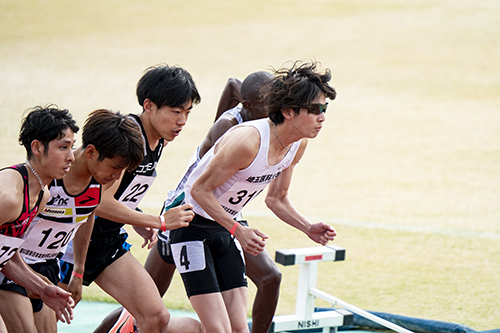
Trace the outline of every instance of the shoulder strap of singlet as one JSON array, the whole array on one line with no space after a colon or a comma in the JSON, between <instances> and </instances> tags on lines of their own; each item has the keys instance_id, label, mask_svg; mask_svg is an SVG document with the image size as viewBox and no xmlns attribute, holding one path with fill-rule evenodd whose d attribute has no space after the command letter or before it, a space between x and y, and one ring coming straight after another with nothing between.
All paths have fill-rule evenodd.
<instances>
[{"instance_id":1,"label":"shoulder strap of singlet","mask_svg":"<svg viewBox=\"0 0 500 333\"><path fill-rule=\"evenodd\" d=\"M144 156L148 155L148 150L152 152L150 148L149 149L149 145L145 130L141 121L138 115L133 114L129 114L128 117L129 117L140 127L141 131L141 135L143 139L144 145ZM158 156L161 155L164 144L164 139L160 137L159 143L156 149L157 151L158 149Z\"/></svg>"}]
</instances>

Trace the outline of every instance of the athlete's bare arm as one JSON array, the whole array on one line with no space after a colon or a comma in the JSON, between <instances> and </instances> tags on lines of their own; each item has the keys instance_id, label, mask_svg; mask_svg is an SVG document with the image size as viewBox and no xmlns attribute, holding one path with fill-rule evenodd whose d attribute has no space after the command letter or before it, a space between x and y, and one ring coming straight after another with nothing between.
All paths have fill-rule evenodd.
<instances>
[{"instance_id":1,"label":"athlete's bare arm","mask_svg":"<svg viewBox=\"0 0 500 333\"><path fill-rule=\"evenodd\" d=\"M235 78L229 78L222 92L219 102L214 122L226 111L238 105L242 100L241 94L241 90L242 80Z\"/></svg>"},{"instance_id":2,"label":"athlete's bare arm","mask_svg":"<svg viewBox=\"0 0 500 333\"><path fill-rule=\"evenodd\" d=\"M80 274L83 274L85 269L85 263L88 247L90 240L95 219L95 212L93 212L88 218L78 229L73 240L74 264L73 272ZM81 300L82 296L82 288L83 278L72 275L70 278L70 281L68 285L68 290L71 294L76 304Z\"/></svg>"},{"instance_id":3,"label":"athlete's bare arm","mask_svg":"<svg viewBox=\"0 0 500 333\"><path fill-rule=\"evenodd\" d=\"M231 116L223 116L218 119L210 129L207 134L204 140L200 146L199 153L199 158L203 157L205 154L226 131L237 124L237 120Z\"/></svg>"},{"instance_id":4,"label":"athlete's bare arm","mask_svg":"<svg viewBox=\"0 0 500 333\"><path fill-rule=\"evenodd\" d=\"M303 232L312 240L322 245L326 245L329 241L333 241L336 234L332 226L322 222L313 224L296 210L289 198L288 193L294 168L297 164L304 153L307 143L307 139L302 139L299 149L292 164L280 174L280 176L273 180L269 185L265 201L268 208L272 210L275 215L283 221Z\"/></svg>"},{"instance_id":5,"label":"athlete's bare arm","mask_svg":"<svg viewBox=\"0 0 500 333\"><path fill-rule=\"evenodd\" d=\"M18 252L17 252L2 269L2 273L11 280L31 291L34 295L38 295L44 303L56 312L57 319L62 321L70 323L73 318L73 308L75 303L71 297L71 294L58 287L48 283L37 274L27 265Z\"/></svg>"},{"instance_id":6,"label":"athlete's bare arm","mask_svg":"<svg viewBox=\"0 0 500 333\"><path fill-rule=\"evenodd\" d=\"M161 224L159 216L140 212L124 205L114 198L114 194L118 188L121 178L108 186L103 186L103 193L101 201L95 212L97 216L121 223L141 227L160 229L161 228ZM192 206L189 204L185 204L168 210L164 215L167 229L170 230L187 226L192 219L194 215L191 210Z\"/></svg>"},{"instance_id":7,"label":"athlete's bare arm","mask_svg":"<svg viewBox=\"0 0 500 333\"><path fill-rule=\"evenodd\" d=\"M215 154L205 170L196 181L191 189L191 195L201 207L206 212L216 221L228 230L231 229L235 222L223 209L213 194L213 190L223 184L236 172L249 166L257 154L260 142L260 137L259 133L255 128L243 126L229 132L215 148ZM267 236L258 230L244 227L238 227L234 235L238 240L245 251L253 255L257 255L265 248Z\"/></svg>"}]
</instances>

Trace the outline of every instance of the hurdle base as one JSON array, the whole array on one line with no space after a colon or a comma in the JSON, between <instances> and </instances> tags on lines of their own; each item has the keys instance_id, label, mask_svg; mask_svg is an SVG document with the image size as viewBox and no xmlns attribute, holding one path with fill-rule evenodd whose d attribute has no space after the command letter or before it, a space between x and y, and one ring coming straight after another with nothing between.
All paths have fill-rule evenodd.
<instances>
[{"instance_id":1,"label":"hurdle base","mask_svg":"<svg viewBox=\"0 0 500 333\"><path fill-rule=\"evenodd\" d=\"M315 312L312 314L312 318L307 319L299 318L295 314L291 315L283 315L275 316L268 332L280 332L295 331L309 329L336 328L336 327L352 325L353 321L353 314L345 309L334 309L333 311Z\"/></svg>"}]
</instances>

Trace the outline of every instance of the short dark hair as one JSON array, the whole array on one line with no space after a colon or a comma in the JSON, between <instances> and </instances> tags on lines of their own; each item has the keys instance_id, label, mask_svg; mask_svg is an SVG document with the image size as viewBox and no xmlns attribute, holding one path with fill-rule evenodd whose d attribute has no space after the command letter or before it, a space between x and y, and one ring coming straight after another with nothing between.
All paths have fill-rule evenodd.
<instances>
[{"instance_id":1,"label":"short dark hair","mask_svg":"<svg viewBox=\"0 0 500 333\"><path fill-rule=\"evenodd\" d=\"M148 99L155 103L158 108L165 106L174 107L181 107L190 101L194 104L198 104L201 99L191 74L181 67L175 66L169 66L165 64L149 67L138 82L136 92L139 104L143 106L144 100Z\"/></svg>"},{"instance_id":2,"label":"short dark hair","mask_svg":"<svg viewBox=\"0 0 500 333\"><path fill-rule=\"evenodd\" d=\"M141 131L139 126L131 117L122 115L118 112L114 112L107 109L99 109L90 113L84 124L82 133L83 149L91 144L95 147L99 154L100 162L106 158L113 158L118 156L123 158L123 166L129 170L132 170L138 167L142 161L144 156L144 143Z\"/></svg>"},{"instance_id":3,"label":"short dark hair","mask_svg":"<svg viewBox=\"0 0 500 333\"><path fill-rule=\"evenodd\" d=\"M248 100L252 102L256 102L262 98L262 87L271 81L275 77L271 73L264 71L260 71L249 74L243 81L240 89L241 93L242 100Z\"/></svg>"},{"instance_id":4,"label":"short dark hair","mask_svg":"<svg viewBox=\"0 0 500 333\"><path fill-rule=\"evenodd\" d=\"M296 113L300 112L299 108L309 105L318 95L321 91L328 99L334 100L336 96L336 90L327 83L331 80L331 73L328 68L322 73L318 73L317 68L318 62L309 62L295 61L289 69L284 68L274 71L275 77L270 83L265 96L269 110L269 117L273 123L278 124L284 122L284 117L281 110L288 108L293 108Z\"/></svg>"},{"instance_id":5,"label":"short dark hair","mask_svg":"<svg viewBox=\"0 0 500 333\"><path fill-rule=\"evenodd\" d=\"M69 128L75 133L77 133L79 129L73 117L67 109L62 109L53 104L49 104L45 106L37 106L30 108L25 111L25 116L22 121L19 137L19 143L24 146L27 152L27 158L30 159L32 155L31 144L34 140L40 141L44 146L46 152L52 140L61 139L64 135L64 131Z\"/></svg>"}]
</instances>

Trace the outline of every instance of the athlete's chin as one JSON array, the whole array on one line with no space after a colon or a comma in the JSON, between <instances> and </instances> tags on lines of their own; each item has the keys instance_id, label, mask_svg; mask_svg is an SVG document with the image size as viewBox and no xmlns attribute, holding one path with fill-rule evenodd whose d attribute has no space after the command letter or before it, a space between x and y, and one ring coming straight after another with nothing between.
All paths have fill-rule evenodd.
<instances>
[{"instance_id":1,"label":"athlete's chin","mask_svg":"<svg viewBox=\"0 0 500 333\"><path fill-rule=\"evenodd\" d=\"M319 135L319 131L313 131L315 132L311 132L308 138L312 139L317 137Z\"/></svg>"},{"instance_id":2,"label":"athlete's chin","mask_svg":"<svg viewBox=\"0 0 500 333\"><path fill-rule=\"evenodd\" d=\"M175 138L179 136L180 132L171 132L163 136L163 139L168 142L170 142L174 140Z\"/></svg>"},{"instance_id":3,"label":"athlete's chin","mask_svg":"<svg viewBox=\"0 0 500 333\"><path fill-rule=\"evenodd\" d=\"M51 178L58 179L63 179L65 175L69 172L69 168L64 168L64 169L57 173L57 175L55 175Z\"/></svg>"},{"instance_id":4,"label":"athlete's chin","mask_svg":"<svg viewBox=\"0 0 500 333\"><path fill-rule=\"evenodd\" d=\"M106 185L111 184L115 182L115 179L113 178L109 179L105 178L103 179L97 180L99 184L104 185Z\"/></svg>"}]
</instances>

